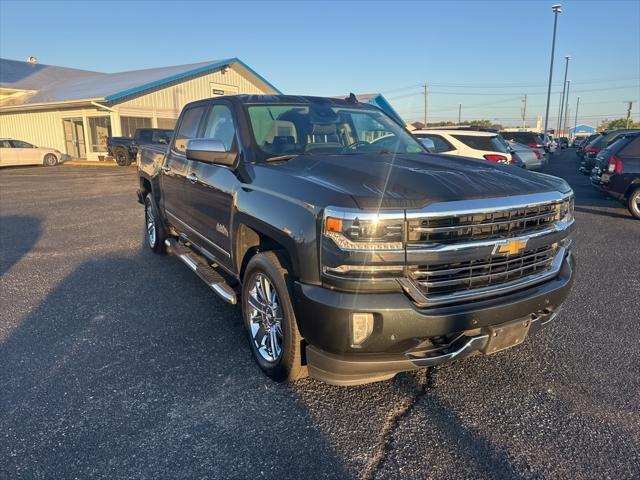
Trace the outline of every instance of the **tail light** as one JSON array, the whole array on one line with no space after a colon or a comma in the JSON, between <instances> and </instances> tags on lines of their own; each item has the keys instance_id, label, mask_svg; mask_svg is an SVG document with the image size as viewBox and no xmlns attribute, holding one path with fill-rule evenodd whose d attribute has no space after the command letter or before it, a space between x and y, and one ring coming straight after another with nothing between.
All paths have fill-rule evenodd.
<instances>
[{"instance_id":1,"label":"tail light","mask_svg":"<svg viewBox=\"0 0 640 480\"><path fill-rule=\"evenodd\" d=\"M537 159L540 160L541 158L541 156L538 150L533 150L534 153Z\"/></svg>"},{"instance_id":2,"label":"tail light","mask_svg":"<svg viewBox=\"0 0 640 480\"><path fill-rule=\"evenodd\" d=\"M599 151L600 153L601 147L591 146L586 149L586 152L591 153L596 153L596 155Z\"/></svg>"},{"instance_id":3,"label":"tail light","mask_svg":"<svg viewBox=\"0 0 640 480\"><path fill-rule=\"evenodd\" d=\"M487 160L495 163L510 164L512 163L511 159L505 156L496 154L485 154L484 157Z\"/></svg>"},{"instance_id":4,"label":"tail light","mask_svg":"<svg viewBox=\"0 0 640 480\"><path fill-rule=\"evenodd\" d=\"M531 143L527 145L529 146L527 147L534 148L542 148L543 146L543 145L535 143Z\"/></svg>"},{"instance_id":5,"label":"tail light","mask_svg":"<svg viewBox=\"0 0 640 480\"><path fill-rule=\"evenodd\" d=\"M614 155L612 155L609 160L608 171L611 173L619 174L622 173L622 163L621 159L620 159Z\"/></svg>"}]
</instances>

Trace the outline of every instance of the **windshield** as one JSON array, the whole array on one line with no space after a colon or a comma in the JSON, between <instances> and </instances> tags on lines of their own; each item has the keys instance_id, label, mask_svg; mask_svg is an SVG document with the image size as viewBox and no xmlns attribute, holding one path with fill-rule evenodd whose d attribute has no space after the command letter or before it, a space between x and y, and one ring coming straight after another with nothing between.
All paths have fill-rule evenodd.
<instances>
[{"instance_id":1,"label":"windshield","mask_svg":"<svg viewBox=\"0 0 640 480\"><path fill-rule=\"evenodd\" d=\"M373 109L340 107L325 105L308 104L286 105L272 105L250 106L248 110L255 141L265 157L272 157L302 154L333 154L392 153L426 153L425 148L416 141L407 131L381 112Z\"/></svg>"}]
</instances>

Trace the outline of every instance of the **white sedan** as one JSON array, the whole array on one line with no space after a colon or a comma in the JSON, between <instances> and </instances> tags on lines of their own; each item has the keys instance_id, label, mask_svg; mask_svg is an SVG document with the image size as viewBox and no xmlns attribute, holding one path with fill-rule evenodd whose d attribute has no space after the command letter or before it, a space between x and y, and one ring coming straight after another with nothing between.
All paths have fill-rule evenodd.
<instances>
[{"instance_id":1,"label":"white sedan","mask_svg":"<svg viewBox=\"0 0 640 480\"><path fill-rule=\"evenodd\" d=\"M9 139L0 139L0 166L35 165L54 166L61 162L62 154L60 151L54 149L37 147L24 141Z\"/></svg>"}]
</instances>

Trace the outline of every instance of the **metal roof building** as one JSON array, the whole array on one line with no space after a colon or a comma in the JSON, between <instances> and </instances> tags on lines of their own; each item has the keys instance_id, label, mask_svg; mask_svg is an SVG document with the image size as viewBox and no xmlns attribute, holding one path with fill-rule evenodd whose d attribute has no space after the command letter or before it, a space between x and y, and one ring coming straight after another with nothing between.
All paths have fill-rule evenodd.
<instances>
[{"instance_id":1,"label":"metal roof building","mask_svg":"<svg viewBox=\"0 0 640 480\"><path fill-rule=\"evenodd\" d=\"M20 139L37 145L55 148L73 158L96 160L106 152L105 140L109 136L132 136L136 128L147 127L172 128L183 106L192 101L212 96L242 93L265 94L282 93L237 57L200 63L115 73L104 73L4 59L0 59L0 137Z\"/></svg>"}]
</instances>

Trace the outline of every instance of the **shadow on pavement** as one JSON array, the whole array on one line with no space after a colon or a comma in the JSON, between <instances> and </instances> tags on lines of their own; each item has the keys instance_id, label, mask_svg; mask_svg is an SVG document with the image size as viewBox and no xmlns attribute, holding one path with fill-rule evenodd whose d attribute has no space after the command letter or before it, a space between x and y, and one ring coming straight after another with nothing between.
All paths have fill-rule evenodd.
<instances>
[{"instance_id":1,"label":"shadow on pavement","mask_svg":"<svg viewBox=\"0 0 640 480\"><path fill-rule=\"evenodd\" d=\"M290 388L270 382L255 366L246 342L238 310L220 301L175 258L159 258L145 250L131 257L107 257L84 263L55 288L0 346L0 428L4 437L0 445L0 478L92 478L345 478L343 467L311 420L307 410Z\"/></svg>"},{"instance_id":2,"label":"shadow on pavement","mask_svg":"<svg viewBox=\"0 0 640 480\"><path fill-rule=\"evenodd\" d=\"M34 247L42 233L41 219L30 216L0 216L0 277L6 272Z\"/></svg>"}]
</instances>

